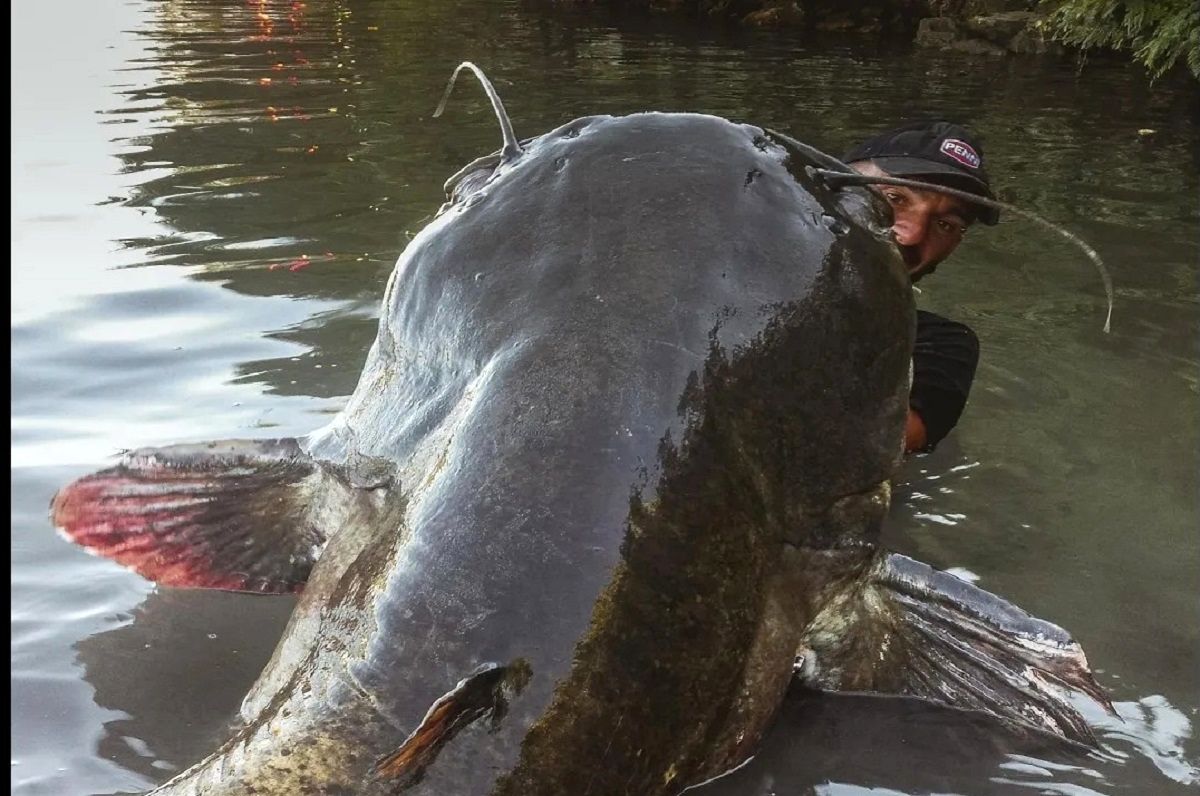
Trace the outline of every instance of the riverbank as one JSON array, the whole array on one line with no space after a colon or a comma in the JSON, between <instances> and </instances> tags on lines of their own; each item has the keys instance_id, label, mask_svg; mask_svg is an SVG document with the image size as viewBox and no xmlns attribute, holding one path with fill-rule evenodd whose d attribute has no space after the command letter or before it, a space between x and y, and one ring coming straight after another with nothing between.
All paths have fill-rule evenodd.
<instances>
[{"instance_id":1,"label":"riverbank","mask_svg":"<svg viewBox=\"0 0 1200 796\"><path fill-rule=\"evenodd\" d=\"M812 0L764 0L745 4L761 6L740 14L733 3L724 6L740 24L756 27L792 27L811 31L877 33L909 38L919 47L986 56L1031 53L1062 53L1067 50L1052 39L1048 32L1046 12L1037 10L1038 0L898 0L850 5ZM715 3L710 13L720 11L720 3Z\"/></svg>"},{"instance_id":2,"label":"riverbank","mask_svg":"<svg viewBox=\"0 0 1200 796\"><path fill-rule=\"evenodd\" d=\"M557 6L604 6L612 10L689 17L704 22L750 28L794 30L808 34L832 33L880 36L892 41L907 41L919 48L951 52L975 57L994 58L1026 54L1119 60L1146 68L1148 78L1154 81L1172 71L1200 79L1200 14L1181 0L1166 0L1150 8L1133 7L1123 0L869 0L855 4L822 0L551 0Z\"/></svg>"}]
</instances>

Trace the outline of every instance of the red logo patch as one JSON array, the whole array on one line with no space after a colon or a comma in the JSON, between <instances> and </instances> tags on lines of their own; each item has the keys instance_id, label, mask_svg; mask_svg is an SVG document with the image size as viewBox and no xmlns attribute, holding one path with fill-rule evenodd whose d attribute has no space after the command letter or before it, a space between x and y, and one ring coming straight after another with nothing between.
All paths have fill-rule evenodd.
<instances>
[{"instance_id":1,"label":"red logo patch","mask_svg":"<svg viewBox=\"0 0 1200 796\"><path fill-rule=\"evenodd\" d=\"M979 168L981 160L979 156L971 146L957 139L945 139L940 145L940 152L970 168L975 169Z\"/></svg>"}]
</instances>

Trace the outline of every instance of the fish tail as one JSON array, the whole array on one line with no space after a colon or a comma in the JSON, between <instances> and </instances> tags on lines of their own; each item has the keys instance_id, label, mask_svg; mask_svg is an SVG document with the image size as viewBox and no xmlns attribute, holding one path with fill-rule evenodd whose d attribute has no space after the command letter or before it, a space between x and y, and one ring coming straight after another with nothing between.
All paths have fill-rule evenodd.
<instances>
[{"instance_id":1,"label":"fish tail","mask_svg":"<svg viewBox=\"0 0 1200 796\"><path fill-rule=\"evenodd\" d=\"M293 438L269 440L235 440L134 450L123 455L118 465L78 479L56 494L50 506L51 519L64 537L94 553L112 559L160 585L267 593L300 592L326 541L327 529L320 527L310 506L310 495L326 475Z\"/></svg>"},{"instance_id":2,"label":"fish tail","mask_svg":"<svg viewBox=\"0 0 1200 796\"><path fill-rule=\"evenodd\" d=\"M923 698L956 708L985 711L1007 722L1029 727L1091 747L1099 746L1095 734L1071 699L1076 692L1086 695L1113 713L1112 703L1092 675L1083 649L1067 632L959 578L894 553L878 560L869 577L852 592L835 599L818 614L803 636L796 671L806 685L834 691L870 691Z\"/></svg>"}]
</instances>

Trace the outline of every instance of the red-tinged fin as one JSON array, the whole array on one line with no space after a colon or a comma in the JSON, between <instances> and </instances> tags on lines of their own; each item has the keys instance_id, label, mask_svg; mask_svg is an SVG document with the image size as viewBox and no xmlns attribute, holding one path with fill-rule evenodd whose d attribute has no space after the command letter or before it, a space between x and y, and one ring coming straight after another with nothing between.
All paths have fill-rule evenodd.
<instances>
[{"instance_id":1,"label":"red-tinged fin","mask_svg":"<svg viewBox=\"0 0 1200 796\"><path fill-rule=\"evenodd\" d=\"M68 539L99 555L112 559L160 585L267 593L300 592L325 542L325 533L308 521L308 495L321 472L291 438L274 440L235 440L137 450L126 454L118 465L82 478L61 490L51 501L51 519Z\"/></svg>"},{"instance_id":2,"label":"red-tinged fin","mask_svg":"<svg viewBox=\"0 0 1200 796\"><path fill-rule=\"evenodd\" d=\"M434 702L419 725L395 751L377 761L373 770L376 777L391 781L395 789L400 790L420 781L443 747L462 729L481 718L490 717L493 724L498 723L506 713L509 701L524 688L533 673L524 659L517 659L507 665L484 664L458 683L454 688Z\"/></svg>"}]
</instances>

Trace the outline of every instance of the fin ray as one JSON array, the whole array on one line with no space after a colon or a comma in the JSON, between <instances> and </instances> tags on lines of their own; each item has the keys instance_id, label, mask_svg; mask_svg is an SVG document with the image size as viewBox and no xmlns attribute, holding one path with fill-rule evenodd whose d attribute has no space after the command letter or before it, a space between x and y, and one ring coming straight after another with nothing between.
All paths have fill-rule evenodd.
<instances>
[{"instance_id":1,"label":"fin ray","mask_svg":"<svg viewBox=\"0 0 1200 796\"><path fill-rule=\"evenodd\" d=\"M1088 723L1068 699L1072 692L1083 693L1112 712L1112 704L1092 675L1082 648L1062 628L1032 616L1013 605L950 574L894 553L878 560L869 574L852 593L831 601L806 630L801 643L799 677L807 685L833 691L872 691L924 698L961 709L978 710L1082 744L1096 746L1097 740Z\"/></svg>"}]
</instances>

